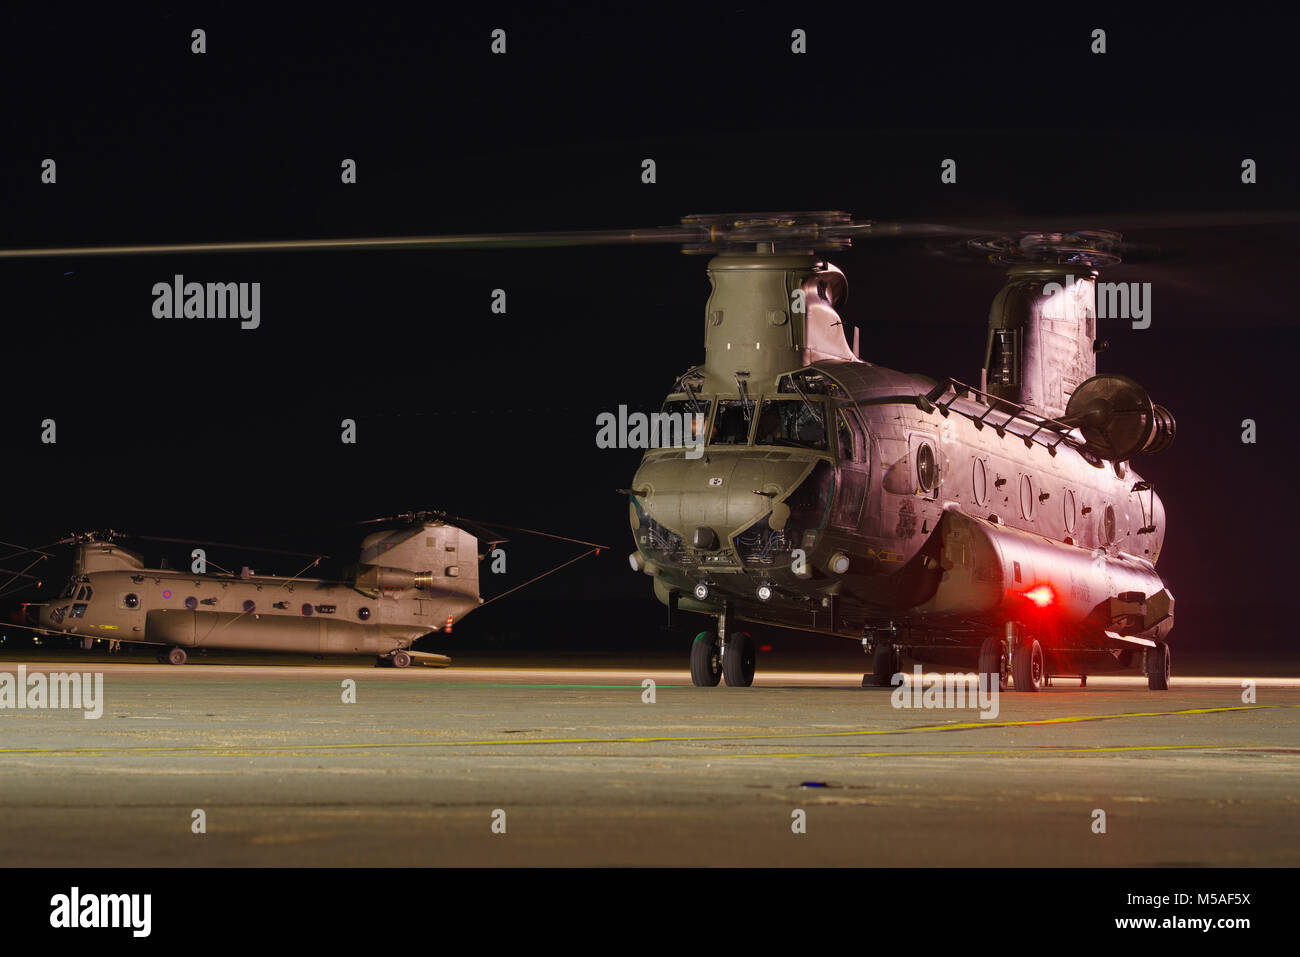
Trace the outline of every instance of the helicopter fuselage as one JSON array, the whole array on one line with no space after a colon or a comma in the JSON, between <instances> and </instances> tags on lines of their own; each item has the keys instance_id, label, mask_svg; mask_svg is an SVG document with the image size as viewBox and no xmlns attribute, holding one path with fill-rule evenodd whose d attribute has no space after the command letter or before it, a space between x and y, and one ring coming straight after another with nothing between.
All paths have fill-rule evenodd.
<instances>
[{"instance_id":1,"label":"helicopter fuselage","mask_svg":"<svg viewBox=\"0 0 1300 957\"><path fill-rule=\"evenodd\" d=\"M936 383L871 365L828 361L807 367L805 379L843 382L840 395L779 393L751 397L749 430L742 443L705 445L705 455L692 462L678 449L650 450L635 478L631 514L642 569L654 577L657 597L680 608L854 638L873 628L904 628L909 646L941 661L945 649L975 646L1008 619L1054 629L1057 649L1113 647L1116 624L1109 600L1122 594L1155 595L1165 587L1153 568L1163 542L1164 512L1158 495L1127 467L1098 460L1056 433L970 394L942 404L926 400ZM794 402L805 420L803 436L763 445L761 409ZM739 395L694 396L708 408L710 436ZM668 397L668 408L693 397L684 393Z\"/></svg>"},{"instance_id":2,"label":"helicopter fuselage","mask_svg":"<svg viewBox=\"0 0 1300 957\"><path fill-rule=\"evenodd\" d=\"M363 543L362 563L348 582L258 575L246 570L238 575L189 574L171 569L146 568L138 555L110 542L80 544L73 576L58 598L29 608L36 626L50 634L187 649L240 649L320 655L375 655L382 658L409 647L418 637L450 627L482 603L477 590L477 539L465 531L443 523L430 523L415 529L372 535ZM425 569L419 572L387 564L393 560Z\"/></svg>"},{"instance_id":3,"label":"helicopter fuselage","mask_svg":"<svg viewBox=\"0 0 1300 957\"><path fill-rule=\"evenodd\" d=\"M1014 264L992 306L981 387L905 374L862 361L849 345L836 307L847 294L843 273L813 255L760 253L719 255L708 264L713 291L705 310L705 361L679 378L662 411L704 421L703 455L672 447L647 451L630 489L630 518L637 547L630 564L653 578L656 597L670 608L717 616L717 643L692 650L692 680L714 684L733 644L728 684L749 684L754 674L748 636L728 632L730 621L748 620L860 640L875 656L873 678L886 681L900 651L934 663L1020 668L1016 684L1035 691L1050 674L1083 674L1143 664L1153 687L1167 686L1173 599L1155 568L1164 539L1165 511L1157 494L1127 465L1131 454L1163 450L1173 440L1174 420L1131 379L1096 375L1097 329L1089 292L1098 273L1088 262Z\"/></svg>"}]
</instances>

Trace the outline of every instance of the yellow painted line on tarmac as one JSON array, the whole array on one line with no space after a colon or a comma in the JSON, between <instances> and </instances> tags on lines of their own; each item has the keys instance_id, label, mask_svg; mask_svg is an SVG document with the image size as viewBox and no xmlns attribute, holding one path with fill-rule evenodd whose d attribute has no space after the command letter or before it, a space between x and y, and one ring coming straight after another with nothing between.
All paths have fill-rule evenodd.
<instances>
[{"instance_id":1,"label":"yellow painted line on tarmac","mask_svg":"<svg viewBox=\"0 0 1300 957\"><path fill-rule=\"evenodd\" d=\"M1061 754L1193 750L1253 750L1263 747L1258 745L1246 746L1235 744L1184 744L1180 745L1153 745L1107 746L1068 748L1046 747L1037 748L930 751L831 752L799 753L757 752L746 755L726 754L709 756L718 758L755 757L784 758L848 758L950 756L1048 756Z\"/></svg>"},{"instance_id":2,"label":"yellow painted line on tarmac","mask_svg":"<svg viewBox=\"0 0 1300 957\"><path fill-rule=\"evenodd\" d=\"M238 755L278 752L404 748L453 748L533 745L538 746L673 743L704 743L722 741L743 741L835 738L970 730L980 728L1030 727L1124 718L1148 718L1199 715L1296 708L1300 705L1270 706L1255 705L1214 708L1187 709L1164 712L1139 712L1078 716L1068 716L1020 721L981 721L905 728L785 733L689 735L683 736L633 736L542 738L511 738L442 741L374 742L357 742L326 744L295 744L242 747L211 745L155 746L151 745L50 748L0 748L0 755L51 755L139 753L182 753Z\"/></svg>"}]
</instances>

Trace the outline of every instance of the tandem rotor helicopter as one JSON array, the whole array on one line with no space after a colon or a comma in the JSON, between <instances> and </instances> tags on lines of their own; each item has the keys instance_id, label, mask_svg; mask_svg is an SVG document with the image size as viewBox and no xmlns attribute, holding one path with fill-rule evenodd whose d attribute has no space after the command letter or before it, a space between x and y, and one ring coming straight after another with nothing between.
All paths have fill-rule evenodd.
<instances>
[{"instance_id":1,"label":"tandem rotor helicopter","mask_svg":"<svg viewBox=\"0 0 1300 957\"><path fill-rule=\"evenodd\" d=\"M675 226L648 229L6 250L0 258L331 249L472 249L668 243L708 256L712 292L704 310L704 361L677 377L662 411L703 417L703 456L693 457L680 448L649 449L625 494L635 547L629 564L652 579L654 593L674 621L681 610L711 615L718 625L695 638L689 662L694 685L750 686L755 676L755 644L735 623L749 621L860 641L873 663L862 684L889 685L904 653L920 661L976 669L1003 688L1037 692L1054 677L1139 668L1156 691L1169 688L1174 598L1156 569L1167 521L1160 497L1128 464L1135 455L1160 452L1174 440L1175 419L1129 377L1097 373L1096 279L1129 248L1114 231L1004 232L925 224L860 222L834 211L688 216ZM861 360L836 311L844 304L848 281L823 255L872 238L949 240L1006 268L1006 283L991 304L980 384L905 374ZM472 598L454 589L436 612L456 615ZM359 599L329 602L351 618L360 614ZM391 652L408 624L389 618ZM169 624L179 638L190 636L190 624ZM128 562L111 549L96 560ZM304 616L297 627L325 628ZM120 564L127 579L145 573Z\"/></svg>"},{"instance_id":2,"label":"tandem rotor helicopter","mask_svg":"<svg viewBox=\"0 0 1300 957\"><path fill-rule=\"evenodd\" d=\"M533 530L499 527L589 547L586 552L488 600L480 596L478 567L491 549L509 540L478 523L437 512L413 512L354 524L391 526L364 536L357 561L337 581L302 577L325 557L260 548L251 549L313 558L303 571L291 577L260 575L245 566L236 574L146 567L141 556L117 543L124 536L112 531L74 535L53 544L75 547L72 575L56 599L23 605L18 624L40 634L73 637L89 649L95 640L159 647L158 662L182 666L191 651L213 649L328 655L375 655L377 664L405 669L414 661L437 666L451 664L448 657L411 648L417 639L439 631L450 633L454 624L471 612L587 556L598 554L605 546ZM43 549L27 549L4 558L36 555L29 567L12 575L31 580L30 569L51 554ZM202 545L222 544L152 538L156 541Z\"/></svg>"}]
</instances>

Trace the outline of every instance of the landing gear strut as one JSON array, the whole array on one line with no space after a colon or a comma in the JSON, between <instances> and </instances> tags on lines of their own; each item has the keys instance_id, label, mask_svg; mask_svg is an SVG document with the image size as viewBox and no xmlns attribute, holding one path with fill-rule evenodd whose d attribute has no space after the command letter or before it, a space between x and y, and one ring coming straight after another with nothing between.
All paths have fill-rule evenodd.
<instances>
[{"instance_id":1,"label":"landing gear strut","mask_svg":"<svg viewBox=\"0 0 1300 957\"><path fill-rule=\"evenodd\" d=\"M727 632L731 613L730 605L725 603L717 618L717 633L701 632L693 642L690 661L692 684L698 687L714 687L723 679L728 687L748 687L752 685L756 668L756 649L752 638L745 632Z\"/></svg>"},{"instance_id":2,"label":"landing gear strut","mask_svg":"<svg viewBox=\"0 0 1300 957\"><path fill-rule=\"evenodd\" d=\"M891 687L893 676L901 670L901 653L895 641L897 631L892 625L888 628L874 629L866 629L862 640L863 650L872 655L872 674L863 676L862 687Z\"/></svg>"}]
</instances>

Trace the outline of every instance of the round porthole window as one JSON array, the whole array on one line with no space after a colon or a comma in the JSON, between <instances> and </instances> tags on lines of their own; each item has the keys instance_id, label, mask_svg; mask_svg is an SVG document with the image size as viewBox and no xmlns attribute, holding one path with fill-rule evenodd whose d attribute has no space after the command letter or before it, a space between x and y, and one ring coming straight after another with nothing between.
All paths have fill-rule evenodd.
<instances>
[{"instance_id":1,"label":"round porthole window","mask_svg":"<svg viewBox=\"0 0 1300 957\"><path fill-rule=\"evenodd\" d=\"M124 607L128 609L136 609L139 605L139 596L133 593L129 593L124 596L123 603Z\"/></svg>"},{"instance_id":2,"label":"round porthole window","mask_svg":"<svg viewBox=\"0 0 1300 957\"><path fill-rule=\"evenodd\" d=\"M252 599L243 601L242 609L245 614L250 614L254 612L256 607L255 603Z\"/></svg>"},{"instance_id":3,"label":"round porthole window","mask_svg":"<svg viewBox=\"0 0 1300 957\"><path fill-rule=\"evenodd\" d=\"M1035 514L1036 502L1034 483L1032 477L1028 475L1022 475L1020 484L1021 504L1022 516L1027 520L1032 520Z\"/></svg>"},{"instance_id":4,"label":"round porthole window","mask_svg":"<svg viewBox=\"0 0 1300 957\"><path fill-rule=\"evenodd\" d=\"M931 445L927 443L921 443L917 450L917 479L919 487L922 492L928 492L934 489L937 477L937 471L934 451Z\"/></svg>"},{"instance_id":5,"label":"round porthole window","mask_svg":"<svg viewBox=\"0 0 1300 957\"><path fill-rule=\"evenodd\" d=\"M975 505L983 507L988 501L988 482L987 467L984 460L978 458L974 460L972 471L972 489Z\"/></svg>"},{"instance_id":6,"label":"round porthole window","mask_svg":"<svg viewBox=\"0 0 1300 957\"><path fill-rule=\"evenodd\" d=\"M1074 533L1076 522L1076 501L1074 491L1067 489L1063 495L1064 524L1066 532L1070 534Z\"/></svg>"},{"instance_id":7,"label":"round porthole window","mask_svg":"<svg viewBox=\"0 0 1300 957\"><path fill-rule=\"evenodd\" d=\"M357 617L362 621L367 621L371 616L371 610L367 607L360 607L357 612Z\"/></svg>"},{"instance_id":8,"label":"round porthole window","mask_svg":"<svg viewBox=\"0 0 1300 957\"><path fill-rule=\"evenodd\" d=\"M1104 511L1102 521L1102 536L1104 544L1109 545L1115 541L1116 535L1116 518L1113 506L1108 504Z\"/></svg>"},{"instance_id":9,"label":"round porthole window","mask_svg":"<svg viewBox=\"0 0 1300 957\"><path fill-rule=\"evenodd\" d=\"M190 596L185 599L184 604L185 608L189 610L195 610L198 605L198 600L195 596Z\"/></svg>"},{"instance_id":10,"label":"round porthole window","mask_svg":"<svg viewBox=\"0 0 1300 957\"><path fill-rule=\"evenodd\" d=\"M307 603L303 603L301 606L301 614L304 616L311 616L313 613L313 608L311 604Z\"/></svg>"}]
</instances>

